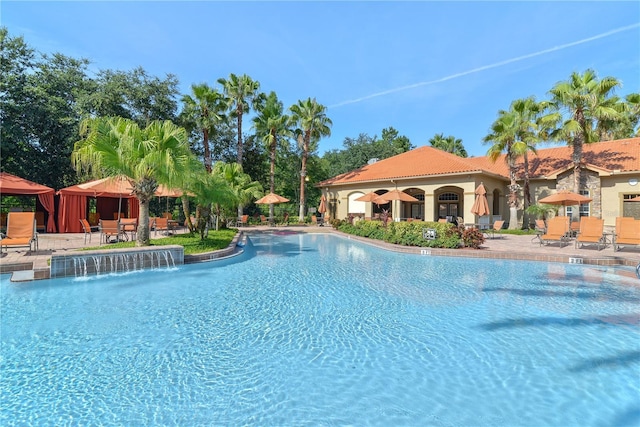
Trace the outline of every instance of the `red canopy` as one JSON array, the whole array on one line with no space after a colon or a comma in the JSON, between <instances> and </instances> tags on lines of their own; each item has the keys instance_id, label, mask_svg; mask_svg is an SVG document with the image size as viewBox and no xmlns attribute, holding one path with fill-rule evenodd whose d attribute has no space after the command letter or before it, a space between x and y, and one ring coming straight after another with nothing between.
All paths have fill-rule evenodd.
<instances>
[{"instance_id":1,"label":"red canopy","mask_svg":"<svg viewBox=\"0 0 640 427\"><path fill-rule=\"evenodd\" d=\"M128 200L129 208L129 217L137 217L139 213L139 205L136 198L131 194L132 190L132 186L129 180L125 177L109 177L71 186L57 191L60 196L58 222L59 228L61 232L67 232L78 233L83 231L79 219L86 219L87 211L87 197L106 198L120 198ZM98 199L98 208L101 205L100 200L107 202L108 199ZM109 209L110 213L113 209L117 210L120 207L116 206Z\"/></svg>"},{"instance_id":2,"label":"red canopy","mask_svg":"<svg viewBox=\"0 0 640 427\"><path fill-rule=\"evenodd\" d=\"M54 218L54 196L55 192L52 188L23 179L5 172L0 172L0 195L37 195L39 200L43 207L47 210L48 214L47 226L46 228L47 232L56 232L56 228Z\"/></svg>"}]
</instances>

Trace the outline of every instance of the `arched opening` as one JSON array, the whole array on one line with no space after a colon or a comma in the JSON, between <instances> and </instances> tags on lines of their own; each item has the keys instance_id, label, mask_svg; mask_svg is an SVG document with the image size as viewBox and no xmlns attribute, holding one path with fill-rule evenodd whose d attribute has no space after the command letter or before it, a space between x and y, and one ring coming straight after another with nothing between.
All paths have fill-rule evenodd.
<instances>
[{"instance_id":1,"label":"arched opening","mask_svg":"<svg viewBox=\"0 0 640 427\"><path fill-rule=\"evenodd\" d=\"M445 187L438 190L435 195L437 203L435 205L436 212L435 213L435 217L439 219L446 219L450 222L453 222L460 214L463 210L462 202L463 198L463 190L457 187Z\"/></svg>"},{"instance_id":2,"label":"arched opening","mask_svg":"<svg viewBox=\"0 0 640 427\"><path fill-rule=\"evenodd\" d=\"M492 210L492 214L495 215L501 215L500 208L500 193L498 189L494 189L493 191Z\"/></svg>"}]
</instances>

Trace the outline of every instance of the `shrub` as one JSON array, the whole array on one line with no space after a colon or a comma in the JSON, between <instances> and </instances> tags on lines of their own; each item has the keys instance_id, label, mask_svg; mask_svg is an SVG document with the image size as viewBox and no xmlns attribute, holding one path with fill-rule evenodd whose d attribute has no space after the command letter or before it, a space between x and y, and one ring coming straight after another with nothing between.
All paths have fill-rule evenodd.
<instances>
[{"instance_id":1,"label":"shrub","mask_svg":"<svg viewBox=\"0 0 640 427\"><path fill-rule=\"evenodd\" d=\"M464 246L477 249L484 243L485 239L484 235L480 229L474 228L468 228L468 229L463 226L458 226L458 232L462 241Z\"/></svg>"},{"instance_id":2,"label":"shrub","mask_svg":"<svg viewBox=\"0 0 640 427\"><path fill-rule=\"evenodd\" d=\"M390 222L385 229L382 221L373 221L366 220L360 221L353 225L345 222L336 227L342 232L368 238L387 241L386 242L408 246L413 246L439 248L456 248L460 246L461 236L456 227L449 223L424 222L420 221L404 222ZM432 240L425 239L423 236L423 230L427 228L436 230L436 238Z\"/></svg>"}]
</instances>

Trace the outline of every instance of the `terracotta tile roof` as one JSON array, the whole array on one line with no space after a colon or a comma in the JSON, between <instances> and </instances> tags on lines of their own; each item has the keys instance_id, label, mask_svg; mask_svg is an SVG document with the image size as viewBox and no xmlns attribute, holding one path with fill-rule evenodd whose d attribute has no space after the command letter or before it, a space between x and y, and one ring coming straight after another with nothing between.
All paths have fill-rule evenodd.
<instances>
[{"instance_id":1,"label":"terracotta tile roof","mask_svg":"<svg viewBox=\"0 0 640 427\"><path fill-rule=\"evenodd\" d=\"M462 158L429 146L423 146L402 154L370 164L319 183L318 186L333 185L394 179L424 177L464 173L483 173L495 175L508 179L508 169L503 155L493 163L487 156L468 158ZM586 165L602 171L640 172L640 138L625 139L585 145L583 158ZM531 178L543 178L571 167L572 148L565 145L538 150L536 154L529 154L530 172ZM521 166L517 174L521 174Z\"/></svg>"}]
</instances>

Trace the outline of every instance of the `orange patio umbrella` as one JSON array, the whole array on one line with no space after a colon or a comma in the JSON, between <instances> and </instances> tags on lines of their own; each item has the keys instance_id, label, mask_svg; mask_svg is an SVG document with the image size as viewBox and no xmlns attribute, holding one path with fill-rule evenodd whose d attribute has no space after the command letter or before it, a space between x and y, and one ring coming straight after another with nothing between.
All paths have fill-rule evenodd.
<instances>
[{"instance_id":1,"label":"orange patio umbrella","mask_svg":"<svg viewBox=\"0 0 640 427\"><path fill-rule=\"evenodd\" d=\"M380 195L373 201L378 204L384 204L394 200L398 200L406 202L418 202L419 200L408 194L400 190L396 189Z\"/></svg>"},{"instance_id":2,"label":"orange patio umbrella","mask_svg":"<svg viewBox=\"0 0 640 427\"><path fill-rule=\"evenodd\" d=\"M326 204L326 199L324 195L322 195L320 200L320 204L318 208L318 212L322 214L326 213L327 209Z\"/></svg>"},{"instance_id":3,"label":"orange patio umbrella","mask_svg":"<svg viewBox=\"0 0 640 427\"><path fill-rule=\"evenodd\" d=\"M486 195L486 189L482 182L481 182L475 190L476 197L473 205L470 212L476 215L481 216L489 215L490 212Z\"/></svg>"},{"instance_id":4,"label":"orange patio umbrella","mask_svg":"<svg viewBox=\"0 0 640 427\"><path fill-rule=\"evenodd\" d=\"M272 204L285 203L290 201L286 198L274 193L270 193L255 201L256 204Z\"/></svg>"},{"instance_id":5,"label":"orange patio umbrella","mask_svg":"<svg viewBox=\"0 0 640 427\"><path fill-rule=\"evenodd\" d=\"M628 200L628 201L635 202L640 202L640 196L637 196L633 198Z\"/></svg>"},{"instance_id":6,"label":"orange patio umbrella","mask_svg":"<svg viewBox=\"0 0 640 427\"><path fill-rule=\"evenodd\" d=\"M373 192L370 192L366 194L355 199L355 201L369 202L373 202L379 196L377 193Z\"/></svg>"},{"instance_id":7,"label":"orange patio umbrella","mask_svg":"<svg viewBox=\"0 0 640 427\"><path fill-rule=\"evenodd\" d=\"M590 202L593 200L590 198L567 190L562 190L560 191L537 201L540 203L549 204L565 206L571 206Z\"/></svg>"}]
</instances>

